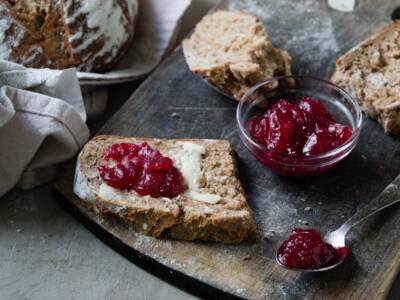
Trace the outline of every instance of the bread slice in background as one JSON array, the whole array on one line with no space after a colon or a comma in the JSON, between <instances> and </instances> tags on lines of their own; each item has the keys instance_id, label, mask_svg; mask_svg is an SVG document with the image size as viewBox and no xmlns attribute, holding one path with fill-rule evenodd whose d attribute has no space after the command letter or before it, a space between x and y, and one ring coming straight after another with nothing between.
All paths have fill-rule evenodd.
<instances>
[{"instance_id":1,"label":"bread slice in background","mask_svg":"<svg viewBox=\"0 0 400 300\"><path fill-rule=\"evenodd\" d=\"M224 140L172 140L148 138L132 138L102 135L96 137L87 143L80 154L77 162L74 185L74 193L91 208L103 215L114 215L127 224L144 233L156 237L166 236L174 239L216 241L231 244L253 239L256 235L256 226L251 212L246 202L243 190L238 178L232 149L229 142ZM218 199L195 200L188 191L174 198L153 198L149 196L140 197L134 192L119 191L108 186L103 182L98 173L97 167L104 163L103 157L105 150L113 144L123 142L141 144L145 142L173 160L175 166L182 172L186 184L187 179L182 171L184 155L189 155L192 148L200 147L203 152L197 174L192 174L192 178L196 178L198 185L197 193L216 195ZM186 152L182 152L184 147Z\"/></svg>"},{"instance_id":2,"label":"bread slice in background","mask_svg":"<svg viewBox=\"0 0 400 300\"><path fill-rule=\"evenodd\" d=\"M365 113L370 117L377 120L384 128L385 133L390 134L400 134L400 21L396 21L386 26L377 33L364 41L338 59L336 65L336 69L332 77L332 81L349 92L353 96L357 99Z\"/></svg>"},{"instance_id":3,"label":"bread slice in background","mask_svg":"<svg viewBox=\"0 0 400 300\"><path fill-rule=\"evenodd\" d=\"M183 41L183 50L186 61L191 71L205 78L219 89L239 100L250 87L269 78L280 75L290 75L291 58L287 51L273 47L268 35L265 31L262 24L258 18L250 14L238 11L218 11L212 14L207 15L198 23L191 37Z\"/></svg>"}]
</instances>

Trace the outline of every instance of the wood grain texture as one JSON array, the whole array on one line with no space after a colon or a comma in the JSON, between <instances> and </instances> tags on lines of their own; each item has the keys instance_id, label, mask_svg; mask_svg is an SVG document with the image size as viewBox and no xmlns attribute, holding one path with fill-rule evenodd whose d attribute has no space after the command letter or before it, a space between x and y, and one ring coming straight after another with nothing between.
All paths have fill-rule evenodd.
<instances>
[{"instance_id":1,"label":"wood grain texture","mask_svg":"<svg viewBox=\"0 0 400 300\"><path fill-rule=\"evenodd\" d=\"M188 70L179 47L105 125L100 133L133 136L206 138L229 139L238 153L240 176L248 196L249 204L255 212L258 227L265 239L255 244L234 246L215 244L159 240L139 235L120 224L100 219L81 208L79 201L72 193L72 168L59 181L56 186L67 198L97 223L131 247L169 267L229 293L246 298L259 299L385 299L400 268L400 208L396 206L372 219L351 232L348 243L352 250L348 260L339 268L330 272L315 274L298 274L280 268L273 259L275 247L293 226L300 226L303 220L324 232L337 228L343 221L375 196L396 177L400 169L400 149L399 138L386 136L376 122L365 119L359 146L347 159L326 175L300 180L287 179L273 174L260 165L242 145L237 134L235 119L236 103L218 94ZM222 1L220 8L246 10L257 15L262 19L276 46L288 49L294 59L293 72L299 74L309 74L329 78L333 70L336 58L374 32L387 21L396 5L395 1L381 1L378 6L373 0L359 0L354 14L345 14L329 10L324 1L310 0L293 1L272 0L266 1L246 0ZM180 118L171 118L171 112L177 112ZM311 207L312 211L305 211L304 207Z\"/></svg>"}]
</instances>

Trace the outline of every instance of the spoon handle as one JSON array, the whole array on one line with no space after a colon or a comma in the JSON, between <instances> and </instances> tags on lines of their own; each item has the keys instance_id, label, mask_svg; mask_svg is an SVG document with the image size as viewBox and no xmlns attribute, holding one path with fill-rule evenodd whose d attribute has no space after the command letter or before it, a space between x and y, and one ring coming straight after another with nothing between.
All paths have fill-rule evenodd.
<instances>
[{"instance_id":1,"label":"spoon handle","mask_svg":"<svg viewBox=\"0 0 400 300\"><path fill-rule=\"evenodd\" d=\"M348 220L339 228L344 234L348 232L348 230L362 222L369 217L382 210L400 201L400 175L398 175L380 194L369 203L360 209Z\"/></svg>"}]
</instances>

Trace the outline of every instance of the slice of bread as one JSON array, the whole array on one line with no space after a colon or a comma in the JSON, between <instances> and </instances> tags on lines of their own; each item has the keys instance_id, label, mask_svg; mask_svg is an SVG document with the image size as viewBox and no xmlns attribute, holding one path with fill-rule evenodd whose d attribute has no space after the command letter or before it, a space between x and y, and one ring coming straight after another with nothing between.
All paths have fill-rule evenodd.
<instances>
[{"instance_id":1,"label":"slice of bread","mask_svg":"<svg viewBox=\"0 0 400 300\"><path fill-rule=\"evenodd\" d=\"M77 162L74 185L74 193L92 209L103 215L112 214L129 225L145 234L157 237L166 236L174 239L216 241L231 244L254 239L256 235L256 226L251 212L247 204L242 187L238 179L233 152L229 142L224 140L200 140L190 139L174 140L147 138L131 138L105 135L96 137L87 143L80 154ZM145 142L173 160L175 165L181 172L187 187L184 193L174 198L153 198L149 196L142 197L133 192L122 191L111 188L102 181L97 170L98 166L104 163L103 157L105 150L113 144L122 142L141 144Z\"/></svg>"},{"instance_id":2,"label":"slice of bread","mask_svg":"<svg viewBox=\"0 0 400 300\"><path fill-rule=\"evenodd\" d=\"M390 134L396 134L400 133L400 21L395 21L385 27L377 33L361 43L338 59L336 65L336 69L332 77L332 81L348 91L358 100L364 112L370 117L377 120L384 128L385 133Z\"/></svg>"},{"instance_id":3,"label":"slice of bread","mask_svg":"<svg viewBox=\"0 0 400 300\"><path fill-rule=\"evenodd\" d=\"M250 14L238 11L218 11L203 18L197 25L191 37L183 41L183 49L184 55L191 71L205 78L219 89L239 100L250 87L269 78L280 75L290 75L291 58L287 51L273 47L268 35L264 30L262 24L258 18Z\"/></svg>"}]
</instances>

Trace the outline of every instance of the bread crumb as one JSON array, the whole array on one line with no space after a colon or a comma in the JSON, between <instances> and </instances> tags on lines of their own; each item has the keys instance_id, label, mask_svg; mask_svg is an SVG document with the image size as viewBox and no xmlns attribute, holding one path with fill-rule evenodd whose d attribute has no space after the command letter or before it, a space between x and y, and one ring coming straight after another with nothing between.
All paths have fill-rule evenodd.
<instances>
[{"instance_id":1,"label":"bread crumb","mask_svg":"<svg viewBox=\"0 0 400 300\"><path fill-rule=\"evenodd\" d=\"M198 183L200 188L204 188L206 185L206 181L207 183L206 177L203 175L201 175L198 179Z\"/></svg>"},{"instance_id":2,"label":"bread crumb","mask_svg":"<svg viewBox=\"0 0 400 300\"><path fill-rule=\"evenodd\" d=\"M305 206L304 211L309 212L313 209L310 207L306 207Z\"/></svg>"},{"instance_id":3,"label":"bread crumb","mask_svg":"<svg viewBox=\"0 0 400 300\"><path fill-rule=\"evenodd\" d=\"M304 225L309 225L309 222L306 220L299 220L299 224L300 223Z\"/></svg>"},{"instance_id":4,"label":"bread crumb","mask_svg":"<svg viewBox=\"0 0 400 300\"><path fill-rule=\"evenodd\" d=\"M171 117L175 119L178 118L179 118L179 114L176 112L172 112L171 115Z\"/></svg>"}]
</instances>

